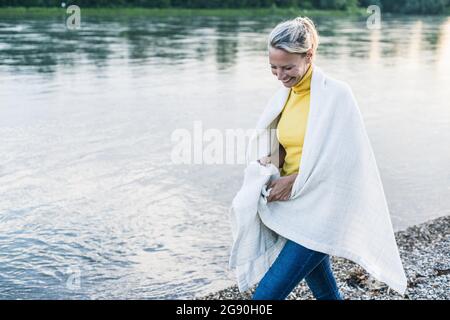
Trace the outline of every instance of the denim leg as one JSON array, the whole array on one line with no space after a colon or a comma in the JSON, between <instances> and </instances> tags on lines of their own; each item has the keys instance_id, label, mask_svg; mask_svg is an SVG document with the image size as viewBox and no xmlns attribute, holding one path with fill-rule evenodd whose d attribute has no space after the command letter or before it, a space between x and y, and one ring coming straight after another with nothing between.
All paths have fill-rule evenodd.
<instances>
[{"instance_id":1,"label":"denim leg","mask_svg":"<svg viewBox=\"0 0 450 320\"><path fill-rule=\"evenodd\" d=\"M285 245L274 262L259 283L252 298L254 300L284 300L303 278L319 265L322 260L326 257L326 254L308 249L288 239Z\"/></svg>"},{"instance_id":2,"label":"denim leg","mask_svg":"<svg viewBox=\"0 0 450 320\"><path fill-rule=\"evenodd\" d=\"M327 255L316 268L311 271L305 278L305 280L307 283L314 296L318 300L343 300L336 283L335 279L333 275L329 256Z\"/></svg>"}]
</instances>

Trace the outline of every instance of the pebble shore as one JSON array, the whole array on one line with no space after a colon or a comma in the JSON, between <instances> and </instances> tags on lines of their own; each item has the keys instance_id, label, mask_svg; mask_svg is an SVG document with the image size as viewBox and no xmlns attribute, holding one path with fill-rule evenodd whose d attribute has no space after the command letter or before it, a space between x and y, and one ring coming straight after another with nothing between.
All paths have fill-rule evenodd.
<instances>
[{"instance_id":1,"label":"pebble shore","mask_svg":"<svg viewBox=\"0 0 450 320\"><path fill-rule=\"evenodd\" d=\"M408 286L404 296L400 295L372 277L360 266L346 259L335 257L331 257L333 271L340 290L345 300L450 300L450 216L445 216L395 233L395 235L404 268L408 281ZM236 285L226 289L193 299L200 300L250 300L257 285L243 293L240 293ZM315 300L304 280L288 295L287 300Z\"/></svg>"}]
</instances>

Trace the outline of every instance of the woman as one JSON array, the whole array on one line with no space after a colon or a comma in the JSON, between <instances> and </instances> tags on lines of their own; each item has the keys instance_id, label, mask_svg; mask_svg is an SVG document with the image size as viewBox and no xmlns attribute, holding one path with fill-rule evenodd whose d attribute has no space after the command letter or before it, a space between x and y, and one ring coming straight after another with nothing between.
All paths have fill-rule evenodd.
<instances>
[{"instance_id":1,"label":"woman","mask_svg":"<svg viewBox=\"0 0 450 320\"><path fill-rule=\"evenodd\" d=\"M267 186L270 191L267 201L284 201L289 199L294 182L298 174L310 105L310 96L311 80L314 69L313 63L319 43L318 33L312 21L308 18L298 18L281 23L274 28L269 37L269 59L273 75L286 87L291 89L277 126L277 136L280 143L280 158L281 178L273 181ZM309 249L295 242L288 239L282 250L275 261L260 282L253 296L254 300L269 299L285 299L301 280L305 279L315 298L319 300L343 300L332 272L329 255ZM264 165L270 162L270 157L265 157L258 161Z\"/></svg>"},{"instance_id":2,"label":"woman","mask_svg":"<svg viewBox=\"0 0 450 320\"><path fill-rule=\"evenodd\" d=\"M350 87L345 83L329 77L313 63L319 41L317 31L309 18L297 18L277 25L271 33L269 39L269 55L272 71L283 84L270 100L259 118L254 131L248 143L243 183L233 200L229 212L232 224L233 242L230 253L229 265L236 273L238 288L242 292L259 282L253 299L284 299L304 277L316 299L342 299L331 269L329 255L342 257L360 265L374 277L399 293L404 294L407 288L407 281L394 234L383 186L376 161L360 110Z\"/></svg>"}]
</instances>

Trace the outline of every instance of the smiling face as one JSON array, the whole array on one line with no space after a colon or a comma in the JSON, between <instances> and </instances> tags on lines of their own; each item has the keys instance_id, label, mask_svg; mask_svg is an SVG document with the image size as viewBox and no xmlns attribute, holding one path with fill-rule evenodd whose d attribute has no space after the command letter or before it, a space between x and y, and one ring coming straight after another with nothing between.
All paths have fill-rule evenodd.
<instances>
[{"instance_id":1,"label":"smiling face","mask_svg":"<svg viewBox=\"0 0 450 320\"><path fill-rule=\"evenodd\" d=\"M291 88L300 81L307 71L310 63L310 59L306 55L293 53L289 53L281 49L270 47L269 50L269 61L271 68L272 73L286 87Z\"/></svg>"}]
</instances>

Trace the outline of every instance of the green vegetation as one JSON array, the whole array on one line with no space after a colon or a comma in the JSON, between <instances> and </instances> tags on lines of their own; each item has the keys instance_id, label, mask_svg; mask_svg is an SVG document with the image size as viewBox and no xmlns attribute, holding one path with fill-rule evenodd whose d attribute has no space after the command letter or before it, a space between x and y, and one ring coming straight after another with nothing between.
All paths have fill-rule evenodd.
<instances>
[{"instance_id":1,"label":"green vegetation","mask_svg":"<svg viewBox=\"0 0 450 320\"><path fill-rule=\"evenodd\" d=\"M202 16L237 17L280 16L309 16L313 17L328 16L349 16L347 15L362 16L367 15L366 10L361 8L355 8L347 10L329 10L311 9L289 8L252 8L238 9L234 8L220 9L199 9L165 8L82 8L83 17L93 16L98 17L118 16L123 17L154 16ZM0 8L0 16L5 17L9 16L14 17L50 17L65 14L65 9L61 8L55 8L33 7L28 8L22 7L9 7L5 8Z\"/></svg>"},{"instance_id":2,"label":"green vegetation","mask_svg":"<svg viewBox=\"0 0 450 320\"><path fill-rule=\"evenodd\" d=\"M67 5L76 4L85 10L88 8L125 8L129 14L136 14L135 8L141 8L152 9L152 11L146 11L146 14L179 14L177 9L189 9L194 11L184 11L180 14L196 14L198 13L220 15L236 14L236 10L229 11L228 9L240 9L244 10L245 14L254 14L255 11L249 9L256 9L260 14L264 14L276 12L287 12L285 10L310 10L318 13L317 10L321 10L344 11L348 13L360 12L372 4L376 4L380 6L383 12L401 13L410 14L448 14L450 11L450 0L337 0L66 0L1 0L0 7L23 7L27 8L34 7L60 8L63 2ZM218 13L216 9L220 9L225 13ZM158 11L157 8L170 11ZM1 8L0 12L9 9ZM212 8L215 11L207 11ZM204 11L197 11L198 9L202 9ZM94 11L97 13L101 11Z\"/></svg>"},{"instance_id":3,"label":"green vegetation","mask_svg":"<svg viewBox=\"0 0 450 320\"><path fill-rule=\"evenodd\" d=\"M160 8L211 8L269 8L274 6L279 7L300 7L308 9L314 8L323 9L346 9L353 6L357 6L359 0L69 0L65 1L57 0L2 0L0 6L50 7L60 6L61 2L68 4L76 4L81 7L137 7Z\"/></svg>"},{"instance_id":4,"label":"green vegetation","mask_svg":"<svg viewBox=\"0 0 450 320\"><path fill-rule=\"evenodd\" d=\"M448 14L450 7L450 0L394 0L396 1L388 0L360 0L360 5L365 6L375 4L380 6L384 12L389 12L407 14Z\"/></svg>"}]
</instances>

